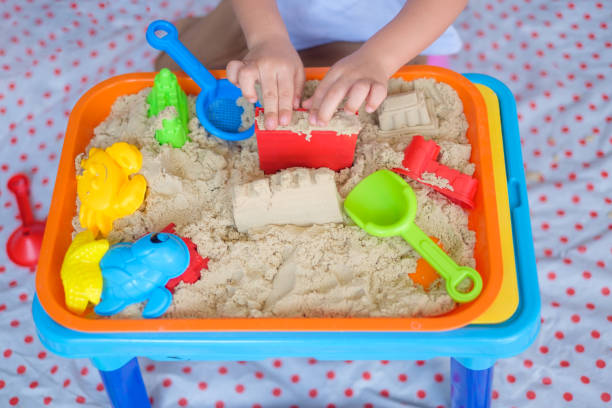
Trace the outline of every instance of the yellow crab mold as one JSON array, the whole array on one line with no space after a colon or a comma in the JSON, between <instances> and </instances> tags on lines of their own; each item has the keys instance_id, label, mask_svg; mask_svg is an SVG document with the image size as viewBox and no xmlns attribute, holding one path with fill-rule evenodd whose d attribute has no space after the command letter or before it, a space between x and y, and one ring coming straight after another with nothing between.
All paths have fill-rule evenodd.
<instances>
[{"instance_id":1,"label":"yellow crab mold","mask_svg":"<svg viewBox=\"0 0 612 408\"><path fill-rule=\"evenodd\" d=\"M83 171L82 175L77 175L77 193L81 202L79 217L81 226L92 231L95 238L99 230L103 236L107 236L112 229L113 221L131 214L137 210L143 202L147 185L146 179L140 174L129 176L139 171L142 165L142 155L136 147L124 142L118 142L104 150L94 148L90 150L88 158L82 160L81 165Z\"/></svg>"}]
</instances>

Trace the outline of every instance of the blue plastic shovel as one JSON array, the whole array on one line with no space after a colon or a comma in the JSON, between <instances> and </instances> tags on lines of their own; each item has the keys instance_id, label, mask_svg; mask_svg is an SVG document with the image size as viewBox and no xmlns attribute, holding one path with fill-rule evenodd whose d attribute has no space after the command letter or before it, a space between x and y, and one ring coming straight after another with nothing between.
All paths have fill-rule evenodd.
<instances>
[{"instance_id":1,"label":"blue plastic shovel","mask_svg":"<svg viewBox=\"0 0 612 408\"><path fill-rule=\"evenodd\" d=\"M146 34L146 39L153 48L166 52L196 83L202 89L196 100L196 113L201 123L208 132L222 139L234 141L246 139L252 136L254 132L254 126L240 132L241 118L244 108L236 104L236 100L243 95L241 90L226 79L217 80L210 73L178 39L178 34L174 24L164 20L156 20L149 25Z\"/></svg>"}]
</instances>

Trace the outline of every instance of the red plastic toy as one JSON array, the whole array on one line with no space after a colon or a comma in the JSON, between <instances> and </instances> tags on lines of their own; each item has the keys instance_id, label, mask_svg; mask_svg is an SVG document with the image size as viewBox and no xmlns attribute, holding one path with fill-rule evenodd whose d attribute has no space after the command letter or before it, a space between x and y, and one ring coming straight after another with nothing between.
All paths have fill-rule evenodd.
<instances>
[{"instance_id":1,"label":"red plastic toy","mask_svg":"<svg viewBox=\"0 0 612 408\"><path fill-rule=\"evenodd\" d=\"M427 185L461 205L471 210L474 206L473 200L477 189L477 179L438 163L437 158L439 154L440 148L432 139L427 141L420 135L414 136L410 145L406 148L403 163L404 168L394 168L393 171L399 174L408 176L421 183ZM446 179L452 188L452 190L427 183L421 177L424 172L432 173L441 178Z\"/></svg>"},{"instance_id":2,"label":"red plastic toy","mask_svg":"<svg viewBox=\"0 0 612 408\"><path fill-rule=\"evenodd\" d=\"M190 284L194 283L200 279L202 269L207 269L209 258L203 258L197 251L197 247L189 238L181 237L189 249L190 261L188 268L183 273L177 277L170 279L165 286L170 292L174 293L174 289L181 281ZM175 234L175 224L171 223L160 232L163 232Z\"/></svg>"},{"instance_id":3,"label":"red plastic toy","mask_svg":"<svg viewBox=\"0 0 612 408\"><path fill-rule=\"evenodd\" d=\"M8 181L7 188L15 194L17 201L22 224L10 236L6 244L6 249L9 259L16 264L22 266L35 267L38 262L45 227L45 223L34 219L33 213L30 203L30 184L27 175L19 173L12 176Z\"/></svg>"},{"instance_id":4,"label":"red plastic toy","mask_svg":"<svg viewBox=\"0 0 612 408\"><path fill-rule=\"evenodd\" d=\"M257 139L260 167L266 174L271 174L283 169L294 167L300 167L315 168L326 167L336 171L349 167L353 164L355 148L357 139L357 133L349 135L339 135L334 131L316 130L312 131L310 141L304 135L288 130L267 130L259 129L256 119L255 124L255 131ZM263 113L263 108L256 108L256 116Z\"/></svg>"}]
</instances>

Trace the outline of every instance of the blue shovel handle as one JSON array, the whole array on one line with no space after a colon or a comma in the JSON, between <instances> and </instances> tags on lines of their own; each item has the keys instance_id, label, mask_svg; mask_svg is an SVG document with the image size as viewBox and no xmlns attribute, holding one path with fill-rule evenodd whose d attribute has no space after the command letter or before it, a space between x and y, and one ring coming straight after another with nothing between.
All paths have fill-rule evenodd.
<instances>
[{"instance_id":1,"label":"blue shovel handle","mask_svg":"<svg viewBox=\"0 0 612 408\"><path fill-rule=\"evenodd\" d=\"M148 42L153 48L166 52L183 70L190 77L200 86L202 92L215 90L217 85L217 81L210 73L195 57L178 39L178 33L175 26L171 23L165 20L157 20L149 24L146 34L146 38ZM157 31L164 32L167 34L161 38L156 35Z\"/></svg>"}]
</instances>

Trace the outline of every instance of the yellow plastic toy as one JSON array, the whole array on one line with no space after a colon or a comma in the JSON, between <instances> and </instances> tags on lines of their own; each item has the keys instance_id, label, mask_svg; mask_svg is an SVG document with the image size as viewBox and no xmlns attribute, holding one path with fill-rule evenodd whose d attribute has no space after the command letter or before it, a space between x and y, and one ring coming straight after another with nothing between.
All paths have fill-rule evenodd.
<instances>
[{"instance_id":1,"label":"yellow plastic toy","mask_svg":"<svg viewBox=\"0 0 612 408\"><path fill-rule=\"evenodd\" d=\"M79 218L82 227L91 230L95 237L99 230L103 236L107 236L111 230L114 220L129 215L138 209L143 202L147 184L143 175L135 175L130 179L130 175L140 170L142 163L142 155L136 147L127 143L118 142L104 150L92 148L89 153L89 157L81 162L83 174L77 177L77 193L81 202Z\"/></svg>"},{"instance_id":2,"label":"yellow plastic toy","mask_svg":"<svg viewBox=\"0 0 612 408\"><path fill-rule=\"evenodd\" d=\"M99 264L102 258L109 248L109 242L105 239L95 240L94 232L87 230L76 235L66 253L61 269L61 277L65 294L65 301L68 308L74 313L81 314L86 310L89 302L95 305L99 303L103 285L103 280L101 270Z\"/></svg>"}]
</instances>

